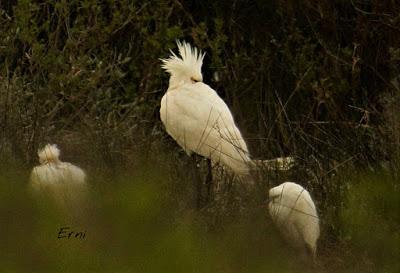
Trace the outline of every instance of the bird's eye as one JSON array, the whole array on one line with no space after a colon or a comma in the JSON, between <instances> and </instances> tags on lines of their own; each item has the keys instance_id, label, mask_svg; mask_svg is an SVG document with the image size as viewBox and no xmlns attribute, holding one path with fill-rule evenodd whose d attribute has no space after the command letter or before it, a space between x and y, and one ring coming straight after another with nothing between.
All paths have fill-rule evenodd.
<instances>
[{"instance_id":1,"label":"bird's eye","mask_svg":"<svg viewBox=\"0 0 400 273\"><path fill-rule=\"evenodd\" d=\"M193 77L190 78L192 83L195 83L199 81L197 80Z\"/></svg>"}]
</instances>

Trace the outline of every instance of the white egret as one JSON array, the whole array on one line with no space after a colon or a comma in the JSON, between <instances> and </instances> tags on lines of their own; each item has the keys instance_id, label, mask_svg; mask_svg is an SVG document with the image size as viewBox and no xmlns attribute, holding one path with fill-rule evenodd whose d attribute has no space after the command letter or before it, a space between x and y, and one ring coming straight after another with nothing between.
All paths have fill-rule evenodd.
<instances>
[{"instance_id":1,"label":"white egret","mask_svg":"<svg viewBox=\"0 0 400 273\"><path fill-rule=\"evenodd\" d=\"M39 161L41 165L34 167L31 173L30 182L31 188L36 195L46 194L51 198L55 200L58 205L64 209L70 209L72 207L80 206L86 193L87 188L85 172L80 168L68 162L63 162L59 160L60 151L56 145L47 144L44 148L38 151Z\"/></svg>"},{"instance_id":2,"label":"white egret","mask_svg":"<svg viewBox=\"0 0 400 273\"><path fill-rule=\"evenodd\" d=\"M201 68L205 54L185 42L177 42L180 57L171 50L171 56L167 59L161 59L163 68L170 74L169 87L161 102L160 117L168 133L190 156L193 152L210 159L214 164L221 163L231 169L237 175L247 175L252 167L262 165L269 168L286 169L293 162L292 158L281 158L276 161L255 161L251 160L247 146L240 131L236 125L231 112L226 104L211 87L204 83Z\"/></svg>"},{"instance_id":3,"label":"white egret","mask_svg":"<svg viewBox=\"0 0 400 273\"><path fill-rule=\"evenodd\" d=\"M285 239L295 248L299 250L304 254L309 255L315 260L317 248L317 241L320 235L319 218L313 201L308 191L298 184L291 182L286 182L269 190L269 212L274 222Z\"/></svg>"}]
</instances>

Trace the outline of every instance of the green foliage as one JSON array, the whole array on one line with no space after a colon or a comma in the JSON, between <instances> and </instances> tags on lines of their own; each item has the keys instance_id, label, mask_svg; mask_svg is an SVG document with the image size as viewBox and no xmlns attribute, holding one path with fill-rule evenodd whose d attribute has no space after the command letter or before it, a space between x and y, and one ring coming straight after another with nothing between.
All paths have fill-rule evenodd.
<instances>
[{"instance_id":1,"label":"green foliage","mask_svg":"<svg viewBox=\"0 0 400 273\"><path fill-rule=\"evenodd\" d=\"M0 205L3 235L0 240L4 253L0 259L4 271L23 272L39 271L44 272L71 272L75 271L98 272L132 271L137 272L235 272L271 272L278 266L286 268L283 272L287 272L287 262L276 255L284 253L279 244L273 245L270 237L273 230L264 225L261 216L256 222L245 219L224 227L224 232L209 232L202 216L198 215L184 204L177 203L168 188L181 181L167 179L165 173L158 168L143 165L134 175L125 174L119 178L115 177L111 183L99 176L92 177L92 192L88 209L80 208L79 215L72 218L68 213L62 213L55 209L51 200L33 198L26 189L26 177L2 169L0 179L1 198ZM86 236L83 240L76 238L57 238L61 227L68 227L72 230L85 232ZM264 250L271 252L266 258Z\"/></svg>"},{"instance_id":2,"label":"green foliage","mask_svg":"<svg viewBox=\"0 0 400 273\"><path fill-rule=\"evenodd\" d=\"M239 210L227 208L194 210L187 202L180 202L179 198L188 198L191 194L181 177L160 165L148 164L158 159L158 155L141 164L133 172L116 175L111 178L91 175L91 193L88 206L80 208L73 218L69 213L58 211L51 200L34 198L27 189L27 175L22 175L24 169L2 168L0 174L0 219L2 223L0 242L4 251L0 259L4 272L33 272L73 272L77 271L92 272L118 272L123 271L146 272L296 272L306 265L295 258L295 253L286 247L269 219L266 207L257 207L250 201ZM397 184L386 172L379 175L360 172L360 176L347 176L350 186L343 201L345 205L340 208L340 223L336 228L340 229L342 243L336 246L334 251L325 245L327 228L322 229L323 235L319 243L319 269L325 272L397 272L399 267L398 259L399 229L399 194ZM61 227L67 227L71 230L85 232L85 238L57 238ZM220 213L218 224L210 229L210 217ZM307 272L319 272L318 269L306 268ZM183 187L185 191L176 192ZM231 219L225 216L231 213Z\"/></svg>"},{"instance_id":3,"label":"green foliage","mask_svg":"<svg viewBox=\"0 0 400 273\"><path fill-rule=\"evenodd\" d=\"M337 161L343 161L354 155L360 156L367 166L383 158L387 159L388 155L385 151L371 150L370 145L379 145L383 100L390 99L399 87L391 82L399 74L397 53L400 45L390 19L400 7L394 4L371 4L361 7L339 1L324 1L315 6L307 1L301 5L291 1L285 4L279 0L266 4L259 1L252 3L169 1L139 3L134 1L25 1L6 4L1 10L0 57L2 79L0 103L3 109L19 109L10 116L1 109L0 116L6 116L3 127L13 135L23 134L20 130L26 124L37 124L25 129L25 133L35 137L29 143L25 137L20 141L27 151L34 151L39 144L46 142L43 138L56 139L65 134L65 130L76 132L88 127L94 132L93 124L100 120L105 131L128 130L135 123L142 136L155 131L162 132L157 117L158 102L167 85L167 75L160 70L159 58L167 56L169 48L175 48L175 39L187 39L207 52L204 70L206 80L226 99L246 136L255 157L270 157L284 153L310 154L327 166L332 164L326 157L325 149ZM376 21L369 17L368 10L380 9L386 16L371 30ZM378 37L388 42L370 42ZM23 156L32 161L30 153Z\"/></svg>"},{"instance_id":4,"label":"green foliage","mask_svg":"<svg viewBox=\"0 0 400 273\"><path fill-rule=\"evenodd\" d=\"M346 204L342 214L345 236L351 246L364 260L373 261L374 272L397 272L400 268L400 263L398 259L400 252L399 248L400 242L400 216L398 212L400 211L400 194L398 185L399 181L392 176L383 173L379 175L375 174L366 175L364 174L353 182L348 191Z\"/></svg>"}]
</instances>

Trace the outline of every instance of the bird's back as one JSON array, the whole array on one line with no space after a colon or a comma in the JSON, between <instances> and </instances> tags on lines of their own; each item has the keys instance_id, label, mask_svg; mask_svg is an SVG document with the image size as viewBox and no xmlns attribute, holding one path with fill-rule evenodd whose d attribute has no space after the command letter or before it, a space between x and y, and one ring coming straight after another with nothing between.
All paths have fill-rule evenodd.
<instances>
[{"instance_id":1,"label":"bird's back","mask_svg":"<svg viewBox=\"0 0 400 273\"><path fill-rule=\"evenodd\" d=\"M37 166L32 170L30 181L31 188L36 196L39 196L49 198L55 201L63 209L71 207L73 205L80 205L86 197L87 191L86 176L83 170L78 167L66 162L60 162L56 163L50 163Z\"/></svg>"},{"instance_id":2,"label":"bird's back","mask_svg":"<svg viewBox=\"0 0 400 273\"><path fill-rule=\"evenodd\" d=\"M36 185L47 186L58 186L72 184L77 185L81 184L85 184L85 174L82 169L67 162L60 162L58 163L49 163L34 167L31 176L31 182Z\"/></svg>"},{"instance_id":3,"label":"bird's back","mask_svg":"<svg viewBox=\"0 0 400 273\"><path fill-rule=\"evenodd\" d=\"M215 162L221 162L233 169L236 172L248 172L248 167L249 159L247 146L240 132L235 123L232 115L228 107L215 91L207 85L201 82L193 84L185 84L178 88L168 91L162 99L160 113L161 119L165 126L167 131L188 154L194 152L206 157L210 158Z\"/></svg>"},{"instance_id":4,"label":"bird's back","mask_svg":"<svg viewBox=\"0 0 400 273\"><path fill-rule=\"evenodd\" d=\"M315 255L317 241L320 233L319 226L319 220L314 203L308 191L296 183L286 182L270 190L269 198L270 196L269 211L271 216L281 230L283 234L294 246L308 249Z\"/></svg>"}]
</instances>

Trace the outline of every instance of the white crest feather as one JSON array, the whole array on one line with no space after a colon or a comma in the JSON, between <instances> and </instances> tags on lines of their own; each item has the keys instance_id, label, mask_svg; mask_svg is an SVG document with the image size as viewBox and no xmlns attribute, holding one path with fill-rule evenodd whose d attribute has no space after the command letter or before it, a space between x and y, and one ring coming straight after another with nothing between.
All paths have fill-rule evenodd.
<instances>
[{"instance_id":1,"label":"white crest feather","mask_svg":"<svg viewBox=\"0 0 400 273\"><path fill-rule=\"evenodd\" d=\"M47 144L44 148L38 151L39 161L42 164L44 164L52 162L58 162L59 160L60 151L57 146L58 145L52 144Z\"/></svg>"},{"instance_id":2,"label":"white crest feather","mask_svg":"<svg viewBox=\"0 0 400 273\"><path fill-rule=\"evenodd\" d=\"M183 75L189 76L194 76L201 75L201 69L205 53L203 53L195 47L192 47L189 43L177 41L177 44L180 56L178 56L170 49L171 55L168 59L160 59L163 63L161 67L165 70L172 75L176 76Z\"/></svg>"}]
</instances>

